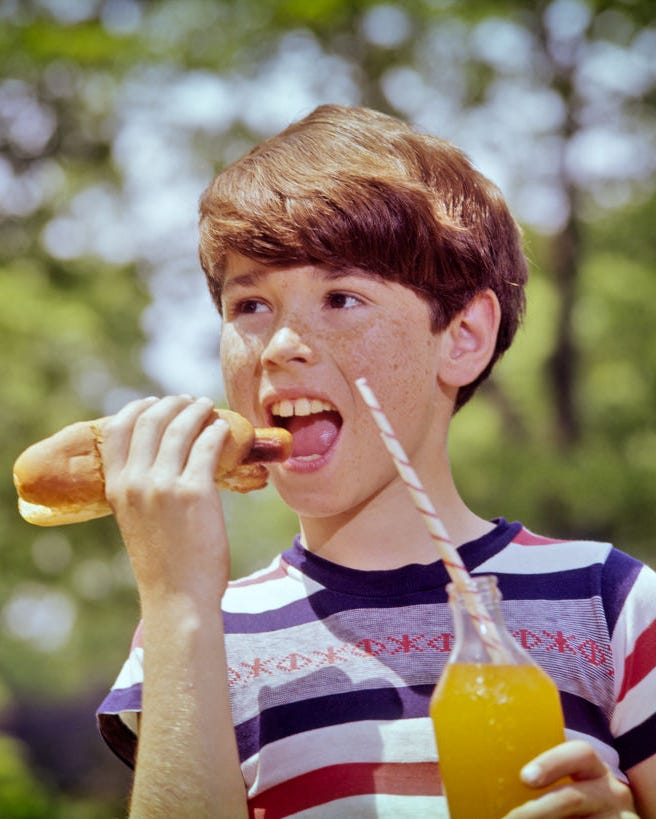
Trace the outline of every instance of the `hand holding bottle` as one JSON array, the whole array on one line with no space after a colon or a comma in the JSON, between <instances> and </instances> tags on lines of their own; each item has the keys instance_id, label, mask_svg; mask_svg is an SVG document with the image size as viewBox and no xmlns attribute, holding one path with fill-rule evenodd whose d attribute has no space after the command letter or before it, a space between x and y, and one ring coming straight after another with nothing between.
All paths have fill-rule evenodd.
<instances>
[{"instance_id":1,"label":"hand holding bottle","mask_svg":"<svg viewBox=\"0 0 656 819\"><path fill-rule=\"evenodd\" d=\"M549 788L565 777L570 781L510 811L505 819L556 819L560 817L604 817L618 819L638 819L638 814L634 812L633 800L630 788L615 777L588 742L573 740L558 745L539 755L522 769L521 776L524 783L531 788Z\"/></svg>"}]
</instances>

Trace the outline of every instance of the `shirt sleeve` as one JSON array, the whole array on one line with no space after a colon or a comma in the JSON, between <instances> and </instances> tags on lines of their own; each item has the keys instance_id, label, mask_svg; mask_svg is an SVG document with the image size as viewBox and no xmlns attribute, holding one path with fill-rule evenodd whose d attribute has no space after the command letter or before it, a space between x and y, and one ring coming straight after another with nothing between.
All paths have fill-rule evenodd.
<instances>
[{"instance_id":1,"label":"shirt sleeve","mask_svg":"<svg viewBox=\"0 0 656 819\"><path fill-rule=\"evenodd\" d=\"M110 691L101 704L96 714L99 729L102 736L114 753L131 768L135 766L138 729L138 715L141 711L143 675L143 650L141 628L141 623L135 632L129 655Z\"/></svg>"},{"instance_id":2,"label":"shirt sleeve","mask_svg":"<svg viewBox=\"0 0 656 819\"><path fill-rule=\"evenodd\" d=\"M622 770L627 770L656 753L656 573L644 564L635 576L625 597L612 636L613 655L618 658L620 663L616 680L616 703L610 726L619 752Z\"/></svg>"}]
</instances>

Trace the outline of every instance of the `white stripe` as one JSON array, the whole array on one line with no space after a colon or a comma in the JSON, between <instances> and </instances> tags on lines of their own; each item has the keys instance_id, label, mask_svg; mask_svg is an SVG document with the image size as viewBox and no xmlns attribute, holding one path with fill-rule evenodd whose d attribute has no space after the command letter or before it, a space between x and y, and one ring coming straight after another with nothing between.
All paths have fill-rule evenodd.
<instances>
[{"instance_id":1,"label":"white stripe","mask_svg":"<svg viewBox=\"0 0 656 819\"><path fill-rule=\"evenodd\" d=\"M276 577L261 583L254 583L243 586L228 587L222 601L222 607L226 613L236 613L257 614L280 608L297 601L306 599L309 595L325 587L307 578L301 583L293 575L291 566L285 576Z\"/></svg>"},{"instance_id":2,"label":"white stripe","mask_svg":"<svg viewBox=\"0 0 656 819\"><path fill-rule=\"evenodd\" d=\"M291 778L331 765L355 763L420 763L438 761L432 725L428 717L389 721L372 720L327 727L293 735L266 745L260 754L255 754L242 764L243 775L249 789L249 797Z\"/></svg>"},{"instance_id":3,"label":"white stripe","mask_svg":"<svg viewBox=\"0 0 656 819\"><path fill-rule=\"evenodd\" d=\"M406 796L377 794L348 797L289 815L289 819L359 819L408 819L418 819L418 817L431 817L431 819L450 819L445 798L441 796L430 797L426 796Z\"/></svg>"},{"instance_id":4,"label":"white stripe","mask_svg":"<svg viewBox=\"0 0 656 819\"><path fill-rule=\"evenodd\" d=\"M617 704L611 722L611 730L614 736L620 736L640 724L653 714L653 704L656 700L656 669L654 669L628 692L621 702Z\"/></svg>"},{"instance_id":5,"label":"white stripe","mask_svg":"<svg viewBox=\"0 0 656 819\"><path fill-rule=\"evenodd\" d=\"M143 649L139 647L135 647L131 651L112 687L112 692L128 689L134 685L139 684L143 682ZM135 735L138 734L138 723L137 716L138 712L134 711L121 711L117 713L121 720Z\"/></svg>"},{"instance_id":6,"label":"white stripe","mask_svg":"<svg viewBox=\"0 0 656 819\"><path fill-rule=\"evenodd\" d=\"M648 567L643 566L626 600L616 624L611 641L611 645L614 657L618 659L627 657L633 650L636 642L646 625L651 624L653 616L653 602L656 597L656 573ZM615 695L618 695L623 683L623 667L616 673L615 686Z\"/></svg>"},{"instance_id":7,"label":"white stripe","mask_svg":"<svg viewBox=\"0 0 656 819\"><path fill-rule=\"evenodd\" d=\"M134 647L130 653L112 687L112 690L117 689L127 689L135 685L143 682L143 649L139 647Z\"/></svg>"},{"instance_id":8,"label":"white stripe","mask_svg":"<svg viewBox=\"0 0 656 819\"><path fill-rule=\"evenodd\" d=\"M477 572L504 572L515 574L561 573L568 570L588 567L596 563L604 562L611 548L610 544L590 541L566 541L568 542L530 546L525 546L514 543L509 544L504 550L477 567Z\"/></svg>"}]
</instances>

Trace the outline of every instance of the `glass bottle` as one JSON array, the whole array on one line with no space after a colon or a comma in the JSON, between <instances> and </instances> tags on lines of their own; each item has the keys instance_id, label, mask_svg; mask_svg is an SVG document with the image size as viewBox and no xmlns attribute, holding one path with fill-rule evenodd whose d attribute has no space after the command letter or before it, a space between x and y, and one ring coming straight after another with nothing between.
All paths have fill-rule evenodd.
<instances>
[{"instance_id":1,"label":"glass bottle","mask_svg":"<svg viewBox=\"0 0 656 819\"><path fill-rule=\"evenodd\" d=\"M564 741L564 722L558 691L553 681L515 641L506 628L500 607L501 596L495 575L473 577L477 591L497 630L503 647L503 657L492 659L464 604L463 597L452 583L447 588L456 633L454 647L431 699L430 713L435 733L441 772L451 819L500 819L513 808L544 792L525 786L520 779L520 769L540 753Z\"/></svg>"}]
</instances>

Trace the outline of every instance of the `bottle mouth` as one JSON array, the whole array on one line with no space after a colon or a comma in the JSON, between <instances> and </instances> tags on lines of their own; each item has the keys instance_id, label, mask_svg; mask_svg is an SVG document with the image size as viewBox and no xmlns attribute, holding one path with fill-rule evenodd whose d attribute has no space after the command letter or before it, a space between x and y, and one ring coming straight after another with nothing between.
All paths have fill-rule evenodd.
<instances>
[{"instance_id":1,"label":"bottle mouth","mask_svg":"<svg viewBox=\"0 0 656 819\"><path fill-rule=\"evenodd\" d=\"M481 574L479 575L472 575L469 580L462 583L458 583L450 582L446 588L450 601L464 602L467 595L478 596L485 601L490 602L497 602L501 600L501 595L498 586L497 576L493 574Z\"/></svg>"}]
</instances>

